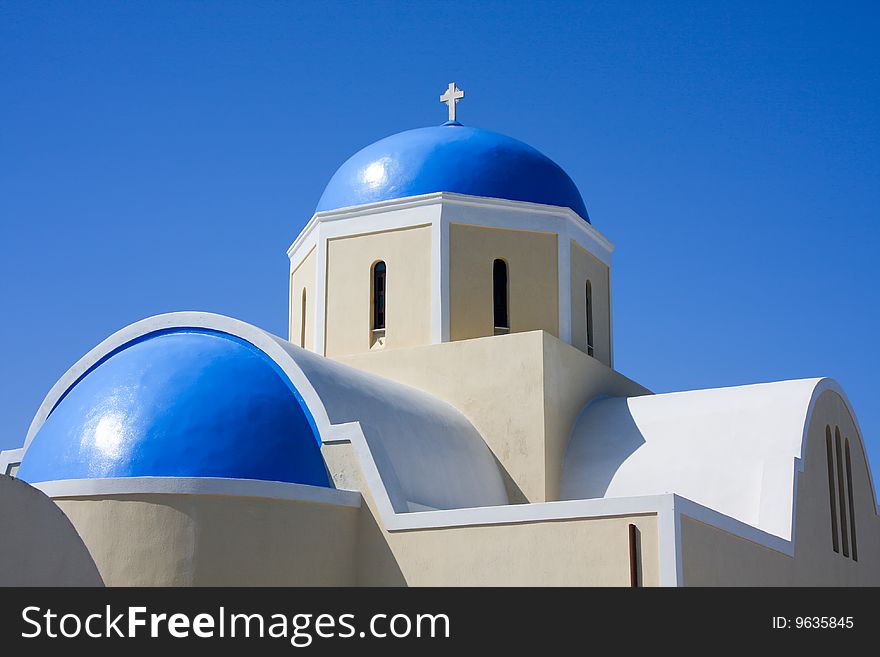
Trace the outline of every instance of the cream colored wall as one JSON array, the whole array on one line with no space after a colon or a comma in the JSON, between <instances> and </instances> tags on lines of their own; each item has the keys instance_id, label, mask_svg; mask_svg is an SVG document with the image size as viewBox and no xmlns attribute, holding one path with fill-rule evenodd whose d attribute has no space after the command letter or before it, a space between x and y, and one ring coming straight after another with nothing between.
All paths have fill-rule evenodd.
<instances>
[{"instance_id":1,"label":"cream colored wall","mask_svg":"<svg viewBox=\"0 0 880 657\"><path fill-rule=\"evenodd\" d=\"M383 260L387 265L386 292L386 350L431 343L431 229L429 225L412 228L338 238L328 240L326 309L326 356L338 356L368 351L371 346L371 271L375 262Z\"/></svg>"},{"instance_id":2,"label":"cream colored wall","mask_svg":"<svg viewBox=\"0 0 880 657\"><path fill-rule=\"evenodd\" d=\"M362 586L630 586L629 523L638 527L639 579L643 586L658 586L660 580L657 518L654 514L598 518L582 518L396 531L389 532L382 526L371 491L364 484L363 473L350 443L323 445L322 451L335 484L361 490L366 503L360 507L356 557L356 582Z\"/></svg>"},{"instance_id":3,"label":"cream colored wall","mask_svg":"<svg viewBox=\"0 0 880 657\"><path fill-rule=\"evenodd\" d=\"M637 524L640 536L640 581L643 586L659 586L658 536L656 516L593 518L445 528L441 530L418 530L385 532L370 524L369 510L364 507L358 553L358 585L371 586L405 585L412 586L630 586L628 524Z\"/></svg>"},{"instance_id":4,"label":"cream colored wall","mask_svg":"<svg viewBox=\"0 0 880 657\"><path fill-rule=\"evenodd\" d=\"M572 345L587 352L586 289L586 281L591 281L594 357L606 365L611 366L611 330L610 275L608 267L575 242L570 241L571 259L571 295Z\"/></svg>"},{"instance_id":5,"label":"cream colored wall","mask_svg":"<svg viewBox=\"0 0 880 657\"><path fill-rule=\"evenodd\" d=\"M450 340L461 340L494 335L493 264L496 258L506 259L508 266L510 332L542 330L558 336L558 258L556 234L454 224L449 225L449 278Z\"/></svg>"},{"instance_id":6,"label":"cream colored wall","mask_svg":"<svg viewBox=\"0 0 880 657\"><path fill-rule=\"evenodd\" d=\"M598 395L641 395L648 391L542 330L501 336L460 341L396 351L373 352L338 358L341 362L420 389L448 402L461 411L481 434L502 467L511 502L558 500L562 461L575 418L589 400Z\"/></svg>"},{"instance_id":7,"label":"cream colored wall","mask_svg":"<svg viewBox=\"0 0 880 657\"><path fill-rule=\"evenodd\" d=\"M826 390L817 401L809 430L804 470L798 477L795 532L795 554L793 558L688 518L682 518L682 550L685 585L799 585L840 586L863 585L880 586L880 519L877 514L875 495L869 484L867 463L861 440L846 405L837 393ZM825 426L840 427L842 436L850 439L857 532L858 562L833 551L825 439Z\"/></svg>"},{"instance_id":8,"label":"cream colored wall","mask_svg":"<svg viewBox=\"0 0 880 657\"><path fill-rule=\"evenodd\" d=\"M291 282L289 312L289 341L294 344L314 351L315 310L316 272L316 256L314 247L291 275ZM305 342L301 344L303 311L302 302L302 292L304 288L306 292Z\"/></svg>"},{"instance_id":9,"label":"cream colored wall","mask_svg":"<svg viewBox=\"0 0 880 657\"><path fill-rule=\"evenodd\" d=\"M62 499L57 502L82 537L107 585L130 586L347 586L355 583L354 548L358 517L358 508L293 501L206 495L140 494Z\"/></svg>"},{"instance_id":10,"label":"cream colored wall","mask_svg":"<svg viewBox=\"0 0 880 657\"><path fill-rule=\"evenodd\" d=\"M450 403L463 413L480 433L500 463L511 502L543 501L543 462L542 346L542 333L536 331L393 351L373 352L337 359L347 364L423 390Z\"/></svg>"}]
</instances>

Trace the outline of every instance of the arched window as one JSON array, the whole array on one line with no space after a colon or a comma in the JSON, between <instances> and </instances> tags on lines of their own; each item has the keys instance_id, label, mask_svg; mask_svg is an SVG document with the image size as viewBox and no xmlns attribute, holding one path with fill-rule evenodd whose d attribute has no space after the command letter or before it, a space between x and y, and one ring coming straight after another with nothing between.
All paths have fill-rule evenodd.
<instances>
[{"instance_id":1,"label":"arched window","mask_svg":"<svg viewBox=\"0 0 880 657\"><path fill-rule=\"evenodd\" d=\"M845 458L847 485L849 508L849 514L851 537L852 560L858 561L856 531L854 505L854 501L852 477L852 470L849 439L845 439Z\"/></svg>"},{"instance_id":2,"label":"arched window","mask_svg":"<svg viewBox=\"0 0 880 657\"><path fill-rule=\"evenodd\" d=\"M837 519L836 498L836 492L832 437L831 426L826 426L826 458L829 487L830 511L832 538L832 546L834 552L839 552L838 521Z\"/></svg>"},{"instance_id":3,"label":"arched window","mask_svg":"<svg viewBox=\"0 0 880 657\"><path fill-rule=\"evenodd\" d=\"M372 331L384 331L386 326L386 265L384 261L379 261L374 264L372 274Z\"/></svg>"},{"instance_id":4,"label":"arched window","mask_svg":"<svg viewBox=\"0 0 880 657\"><path fill-rule=\"evenodd\" d=\"M849 556L849 539L845 491L845 486L843 474L843 465L841 437L839 427L835 427L835 446L836 466L838 493L838 506L842 544L842 551L844 556Z\"/></svg>"},{"instance_id":5,"label":"arched window","mask_svg":"<svg viewBox=\"0 0 880 657\"><path fill-rule=\"evenodd\" d=\"M508 270L507 263L502 259L495 259L493 265L493 284L494 318L494 334L496 335L509 333L510 329L509 319L508 304L509 297L508 290Z\"/></svg>"},{"instance_id":6,"label":"arched window","mask_svg":"<svg viewBox=\"0 0 880 657\"><path fill-rule=\"evenodd\" d=\"M594 355L593 317L592 291L591 283L588 279L585 286L585 309L586 331L586 339L587 353L590 357Z\"/></svg>"},{"instance_id":7,"label":"arched window","mask_svg":"<svg viewBox=\"0 0 880 657\"><path fill-rule=\"evenodd\" d=\"M300 346L304 348L305 346L307 307L307 295L306 288L303 288L301 296L301 325Z\"/></svg>"}]
</instances>

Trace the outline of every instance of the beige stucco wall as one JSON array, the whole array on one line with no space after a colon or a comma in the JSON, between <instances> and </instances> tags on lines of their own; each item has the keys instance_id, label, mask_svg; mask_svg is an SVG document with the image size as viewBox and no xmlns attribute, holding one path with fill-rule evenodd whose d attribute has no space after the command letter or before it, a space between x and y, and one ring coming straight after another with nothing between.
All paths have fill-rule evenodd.
<instances>
[{"instance_id":1,"label":"beige stucco wall","mask_svg":"<svg viewBox=\"0 0 880 657\"><path fill-rule=\"evenodd\" d=\"M327 244L326 338L325 355L337 356L368 351L371 346L371 275L373 264L382 259L387 265L386 292L386 350L430 343L431 334L431 230L429 225L411 228L330 239Z\"/></svg>"},{"instance_id":2,"label":"beige stucco wall","mask_svg":"<svg viewBox=\"0 0 880 657\"><path fill-rule=\"evenodd\" d=\"M875 495L869 484L868 467L861 439L846 405L837 393L827 390L818 399L808 433L804 470L798 477L795 532L795 553L793 558L688 518L682 518L682 552L684 585L848 585L880 585L880 519L877 514ZM851 450L858 562L833 551L825 439L825 428L829 423L832 428L839 426L843 437L849 437Z\"/></svg>"},{"instance_id":3,"label":"beige stucco wall","mask_svg":"<svg viewBox=\"0 0 880 657\"><path fill-rule=\"evenodd\" d=\"M312 350L314 349L315 308L316 274L316 253L314 247L306 257L291 274L290 300L289 307L289 341L294 344ZM302 345L303 310L302 300L302 289L306 289L305 340Z\"/></svg>"},{"instance_id":4,"label":"beige stucco wall","mask_svg":"<svg viewBox=\"0 0 880 657\"><path fill-rule=\"evenodd\" d=\"M588 518L495 525L465 526L440 529L385 532L369 522L369 508L364 508L358 552L358 584L366 586L406 585L411 586L630 586L628 524L637 524L640 537L640 583L645 586L659 586L658 538L656 515L607 518Z\"/></svg>"},{"instance_id":5,"label":"beige stucco wall","mask_svg":"<svg viewBox=\"0 0 880 657\"><path fill-rule=\"evenodd\" d=\"M481 434L500 463L511 501L542 500L544 491L542 452L543 422L542 391L542 332L529 332L393 351L373 352L340 358L341 362L423 390L450 403L461 411Z\"/></svg>"},{"instance_id":6,"label":"beige stucco wall","mask_svg":"<svg viewBox=\"0 0 880 657\"><path fill-rule=\"evenodd\" d=\"M60 499L56 501L82 537L107 585L136 586L308 586L312 585L345 586L355 584L353 551L358 519L358 508L294 501L209 495L138 494Z\"/></svg>"},{"instance_id":7,"label":"beige stucco wall","mask_svg":"<svg viewBox=\"0 0 880 657\"><path fill-rule=\"evenodd\" d=\"M542 330L558 336L558 259L556 234L455 224L449 224L449 284L450 340L461 340L494 335L493 276L493 263L496 258L504 259L508 265L509 305L510 332Z\"/></svg>"},{"instance_id":8,"label":"beige stucco wall","mask_svg":"<svg viewBox=\"0 0 880 657\"><path fill-rule=\"evenodd\" d=\"M574 241L570 241L571 259L571 299L572 345L587 352L586 289L587 280L591 282L594 358L611 367L611 324L610 275L608 267Z\"/></svg>"},{"instance_id":9,"label":"beige stucco wall","mask_svg":"<svg viewBox=\"0 0 880 657\"><path fill-rule=\"evenodd\" d=\"M360 465L349 442L325 445L322 450L336 485L362 490L365 502L360 509L356 556L357 585L368 586L630 586L629 523L638 527L639 581L644 586L659 586L659 555L657 517L653 514L626 516L530 521L526 522L388 531L383 527L370 489L366 487Z\"/></svg>"},{"instance_id":10,"label":"beige stucco wall","mask_svg":"<svg viewBox=\"0 0 880 657\"><path fill-rule=\"evenodd\" d=\"M373 352L338 358L344 363L426 391L452 404L468 418L484 438L503 469L510 498L513 502L557 500L564 454L575 418L586 403L598 395L639 395L648 392L642 387L571 346L542 331L533 331L395 351Z\"/></svg>"},{"instance_id":11,"label":"beige stucco wall","mask_svg":"<svg viewBox=\"0 0 880 657\"><path fill-rule=\"evenodd\" d=\"M639 576L642 586L656 586L659 582L657 517L652 514L603 518L578 518L387 532L379 520L369 491L363 493L367 502L358 508L292 501L210 495L138 494L57 499L58 505L82 537L105 583L110 586L514 586L630 586L629 523L639 527ZM58 551L57 533L44 540L45 550ZM50 570L45 583L56 585L66 583ZM21 570L21 557L9 562Z\"/></svg>"}]
</instances>

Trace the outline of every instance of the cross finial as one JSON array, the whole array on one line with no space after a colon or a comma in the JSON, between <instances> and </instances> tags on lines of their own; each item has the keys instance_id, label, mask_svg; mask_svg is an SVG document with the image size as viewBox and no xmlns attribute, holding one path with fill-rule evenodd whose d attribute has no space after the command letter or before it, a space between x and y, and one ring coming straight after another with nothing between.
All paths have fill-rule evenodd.
<instances>
[{"instance_id":1,"label":"cross finial","mask_svg":"<svg viewBox=\"0 0 880 657\"><path fill-rule=\"evenodd\" d=\"M464 91L458 88L455 82L450 82L444 94L440 96L440 102L447 104L449 121L456 121L456 107L459 100L465 97Z\"/></svg>"}]
</instances>

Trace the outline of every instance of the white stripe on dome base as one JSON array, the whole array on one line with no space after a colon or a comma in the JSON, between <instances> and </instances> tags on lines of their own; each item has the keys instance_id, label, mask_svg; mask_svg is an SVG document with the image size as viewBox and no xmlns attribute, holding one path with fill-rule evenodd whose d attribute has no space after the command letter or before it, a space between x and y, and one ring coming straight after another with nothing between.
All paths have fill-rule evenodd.
<instances>
[{"instance_id":1,"label":"white stripe on dome base","mask_svg":"<svg viewBox=\"0 0 880 657\"><path fill-rule=\"evenodd\" d=\"M294 483L246 479L185 477L123 477L116 478L78 479L41 482L31 484L53 499L97 496L102 495L173 494L189 494L265 498L360 508L362 501L360 492Z\"/></svg>"}]
</instances>

